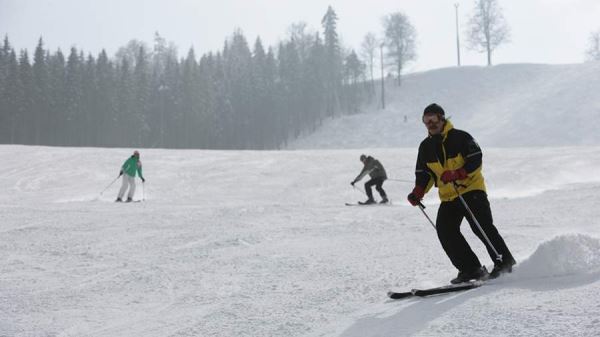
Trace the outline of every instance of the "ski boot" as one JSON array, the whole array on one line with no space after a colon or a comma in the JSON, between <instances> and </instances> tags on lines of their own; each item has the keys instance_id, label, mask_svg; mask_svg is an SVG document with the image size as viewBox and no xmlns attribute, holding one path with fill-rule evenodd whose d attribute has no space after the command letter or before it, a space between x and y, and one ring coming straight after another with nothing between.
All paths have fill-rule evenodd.
<instances>
[{"instance_id":1,"label":"ski boot","mask_svg":"<svg viewBox=\"0 0 600 337\"><path fill-rule=\"evenodd\" d=\"M467 282L473 280L486 280L489 276L489 274L485 266L481 267L469 272L460 271L457 276L457 277L451 280L450 283L453 284L457 284Z\"/></svg>"},{"instance_id":2,"label":"ski boot","mask_svg":"<svg viewBox=\"0 0 600 337\"><path fill-rule=\"evenodd\" d=\"M375 199L370 198L365 201L363 202L357 202L361 205L369 205L377 203L373 200Z\"/></svg>"},{"instance_id":3,"label":"ski boot","mask_svg":"<svg viewBox=\"0 0 600 337\"><path fill-rule=\"evenodd\" d=\"M122 202L123 200L119 197L114 201L117 202Z\"/></svg>"},{"instance_id":4,"label":"ski boot","mask_svg":"<svg viewBox=\"0 0 600 337\"><path fill-rule=\"evenodd\" d=\"M126 202L132 202L133 201L132 198L127 198Z\"/></svg>"},{"instance_id":5,"label":"ski boot","mask_svg":"<svg viewBox=\"0 0 600 337\"><path fill-rule=\"evenodd\" d=\"M386 204L390 201L386 198L388 197L383 197L383 199L378 203L382 204Z\"/></svg>"},{"instance_id":6,"label":"ski boot","mask_svg":"<svg viewBox=\"0 0 600 337\"><path fill-rule=\"evenodd\" d=\"M512 271L512 266L516 264L516 261L512 257L500 263L496 264L495 264L493 269L490 273L489 277L490 279L494 279L506 273L511 273Z\"/></svg>"}]
</instances>

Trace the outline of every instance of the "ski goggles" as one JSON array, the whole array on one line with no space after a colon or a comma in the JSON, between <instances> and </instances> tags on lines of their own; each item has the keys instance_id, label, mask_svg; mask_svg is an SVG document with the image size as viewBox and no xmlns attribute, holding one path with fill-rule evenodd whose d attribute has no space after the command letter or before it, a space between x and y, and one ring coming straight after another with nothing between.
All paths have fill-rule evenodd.
<instances>
[{"instance_id":1,"label":"ski goggles","mask_svg":"<svg viewBox=\"0 0 600 337\"><path fill-rule=\"evenodd\" d=\"M423 115L422 120L424 124L425 124L435 123L441 121L441 118L436 114L425 114L427 115Z\"/></svg>"}]
</instances>

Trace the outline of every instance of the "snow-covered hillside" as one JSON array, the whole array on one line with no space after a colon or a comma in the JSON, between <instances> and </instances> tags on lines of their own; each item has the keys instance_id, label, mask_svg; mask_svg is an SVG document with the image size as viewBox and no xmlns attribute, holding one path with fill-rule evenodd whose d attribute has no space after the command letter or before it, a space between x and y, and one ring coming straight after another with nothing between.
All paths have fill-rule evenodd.
<instances>
[{"instance_id":1,"label":"snow-covered hillside","mask_svg":"<svg viewBox=\"0 0 600 337\"><path fill-rule=\"evenodd\" d=\"M290 149L378 148L415 146L425 137L426 133L420 119L425 106L433 102L441 104L457 128L467 130L484 146L504 147L511 146L541 146L594 145L600 143L600 135L594 122L600 117L600 62L583 64L561 65L512 64L490 67L467 67L439 69L405 76L401 87L394 86L390 81L387 85L388 103L385 111L372 108L360 114L329 120L316 132L292 143Z\"/></svg>"},{"instance_id":2,"label":"snow-covered hillside","mask_svg":"<svg viewBox=\"0 0 600 337\"><path fill-rule=\"evenodd\" d=\"M138 190L137 199L145 197L144 203L113 204L119 184L112 185L102 197L99 193L118 175L119 167L133 150L0 146L0 332L0 336L97 336L361 336L594 336L600 331L600 213L598 202L600 147L522 148L484 148L484 168L496 223L520 263L512 275L478 289L454 295L419 300L391 301L385 296L388 290L445 284L456 272L445 256L432 229L419 211L403 201L413 184L390 180L384 185L393 201L392 206L346 207L343 202L362 200L364 195L348 185L362 167L357 157L364 151L382 160L391 178L412 181L416 149L306 150L272 152L238 151L141 150L147 184ZM464 231L483 262L490 264L482 246L465 225ZM426 196L427 213L432 217L438 208L436 195Z\"/></svg>"}]
</instances>

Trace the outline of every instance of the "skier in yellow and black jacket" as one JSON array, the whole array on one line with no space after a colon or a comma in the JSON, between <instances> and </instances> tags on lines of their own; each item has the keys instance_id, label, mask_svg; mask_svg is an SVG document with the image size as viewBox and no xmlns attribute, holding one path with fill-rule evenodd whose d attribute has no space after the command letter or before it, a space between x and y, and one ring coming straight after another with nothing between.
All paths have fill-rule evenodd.
<instances>
[{"instance_id":1,"label":"skier in yellow and black jacket","mask_svg":"<svg viewBox=\"0 0 600 337\"><path fill-rule=\"evenodd\" d=\"M422 141L419 147L415 173L415 187L408 197L409 202L414 206L419 205L424 195L434 186L438 187L439 197L441 201L436 220L437 234L443 248L453 264L459 271L458 276L450 282L459 283L475 279L495 278L504 273L511 272L515 261L505 242L494 225L482 172L482 151L471 135L464 131L455 129L450 121L446 120L443 108L435 103L426 107L423 114L423 122L428 130L428 137ZM460 231L460 225L465 216L472 229L485 245L494 263L494 268L489 275L486 269L479 260ZM459 199L460 193L492 244L492 249ZM499 260L494 248L501 257Z\"/></svg>"}]
</instances>

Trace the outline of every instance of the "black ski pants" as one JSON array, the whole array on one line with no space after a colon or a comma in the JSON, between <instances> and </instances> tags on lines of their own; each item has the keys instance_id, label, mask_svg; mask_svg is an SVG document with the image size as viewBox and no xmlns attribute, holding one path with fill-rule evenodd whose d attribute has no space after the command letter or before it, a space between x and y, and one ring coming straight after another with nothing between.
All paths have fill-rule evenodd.
<instances>
[{"instance_id":1,"label":"black ski pants","mask_svg":"<svg viewBox=\"0 0 600 337\"><path fill-rule=\"evenodd\" d=\"M382 186L385 180L385 178L381 177L376 177L378 178L373 178L366 182L364 186L365 186L365 190L367 195L369 199L373 199L372 186L375 186L377 190L382 198L387 199L387 197L386 193L383 189Z\"/></svg>"},{"instance_id":2,"label":"black ski pants","mask_svg":"<svg viewBox=\"0 0 600 337\"><path fill-rule=\"evenodd\" d=\"M480 261L469 245L460 231L460 226L464 217L466 217L471 229L484 244L494 264L498 264L496 255L485 239L481 232L458 197L456 199L446 202L442 202L439 208L436 221L437 233L443 248L453 264L459 271L466 272L470 272L481 267ZM512 255L498 231L494 225L490 206L487 195L484 191L471 191L462 195L471 210L497 252L502 255L503 261L509 261L514 260Z\"/></svg>"}]
</instances>

